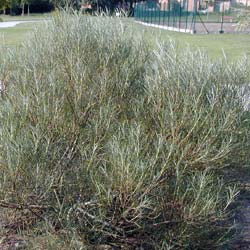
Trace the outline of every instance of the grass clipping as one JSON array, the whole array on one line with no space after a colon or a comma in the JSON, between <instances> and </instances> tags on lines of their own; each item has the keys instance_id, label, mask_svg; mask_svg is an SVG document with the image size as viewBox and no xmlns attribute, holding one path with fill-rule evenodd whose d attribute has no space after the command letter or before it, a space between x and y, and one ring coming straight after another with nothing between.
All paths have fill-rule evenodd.
<instances>
[{"instance_id":1,"label":"grass clipping","mask_svg":"<svg viewBox=\"0 0 250 250\"><path fill-rule=\"evenodd\" d=\"M49 22L43 24L18 51L0 51L0 75L2 86L0 102L0 206L17 211L25 211L24 216L35 218L26 226L27 217L21 224L23 231L43 222L56 230L67 230L83 236L86 245L110 245L131 248L142 247L150 249L212 249L220 244L228 228L223 221L226 217L228 208L235 195L233 188L226 186L218 175L218 170L233 163L244 160L248 132L247 119L249 114L244 105L242 87L249 82L249 73L243 69L250 66L247 58L231 66L223 62L212 64L202 52L178 51L173 43L161 44L153 53L141 35L135 34L129 24L124 24L118 19L103 17L88 17L75 14L60 13Z\"/></svg>"}]
</instances>

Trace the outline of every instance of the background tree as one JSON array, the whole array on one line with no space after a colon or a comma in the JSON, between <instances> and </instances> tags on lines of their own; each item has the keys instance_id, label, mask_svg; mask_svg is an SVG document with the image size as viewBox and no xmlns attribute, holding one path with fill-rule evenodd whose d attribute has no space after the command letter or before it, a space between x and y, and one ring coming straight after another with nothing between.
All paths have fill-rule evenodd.
<instances>
[{"instance_id":1,"label":"background tree","mask_svg":"<svg viewBox=\"0 0 250 250\"><path fill-rule=\"evenodd\" d=\"M79 8L82 1L78 0L50 0L50 3L53 4L54 7L57 8L63 7L68 6L66 5L72 6L76 8Z\"/></svg>"},{"instance_id":2,"label":"background tree","mask_svg":"<svg viewBox=\"0 0 250 250\"><path fill-rule=\"evenodd\" d=\"M20 14L20 0L10 0L10 14L13 15Z\"/></svg>"},{"instance_id":3,"label":"background tree","mask_svg":"<svg viewBox=\"0 0 250 250\"><path fill-rule=\"evenodd\" d=\"M6 9L10 8L10 3L11 5L10 0L0 0L0 10L2 10L4 15L5 13L6 15Z\"/></svg>"},{"instance_id":4,"label":"background tree","mask_svg":"<svg viewBox=\"0 0 250 250\"><path fill-rule=\"evenodd\" d=\"M24 16L25 6L26 5L30 6L29 5L29 1L31 0L20 0L20 6L22 10L22 16ZM29 10L28 12L29 15ZM29 7L27 8L29 9Z\"/></svg>"},{"instance_id":5,"label":"background tree","mask_svg":"<svg viewBox=\"0 0 250 250\"><path fill-rule=\"evenodd\" d=\"M238 18L237 29L241 31L248 30L250 27L250 9L246 8L247 9L242 9L239 11Z\"/></svg>"},{"instance_id":6,"label":"background tree","mask_svg":"<svg viewBox=\"0 0 250 250\"><path fill-rule=\"evenodd\" d=\"M138 0L86 0L83 2L87 3L92 4L94 8L99 9L99 8L104 9L114 10L117 6L127 6L130 11L134 10L133 9L134 3L138 2L136 1Z\"/></svg>"}]
</instances>

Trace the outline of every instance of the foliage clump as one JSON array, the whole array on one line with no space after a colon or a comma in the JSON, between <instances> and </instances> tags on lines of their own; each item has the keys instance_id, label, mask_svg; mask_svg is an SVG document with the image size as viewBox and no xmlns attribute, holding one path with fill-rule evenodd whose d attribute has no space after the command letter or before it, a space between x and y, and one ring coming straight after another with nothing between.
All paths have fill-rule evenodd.
<instances>
[{"instance_id":1,"label":"foliage clump","mask_svg":"<svg viewBox=\"0 0 250 250\"><path fill-rule=\"evenodd\" d=\"M90 17L61 13L37 30L19 51L0 53L0 77L3 84L0 101L0 194L1 206L27 211L26 216L35 215L32 226L44 222L52 228L72 232L82 236L87 245L103 245L125 246L134 249L141 246L150 249L213 249L220 244L227 229L224 221L227 214L227 209L235 195L234 189L224 184L218 173L220 169L245 158L246 136L250 129L246 125L249 114L244 105L241 87L249 82L249 72L241 70L240 64L229 65L224 62L212 63L202 52L178 51L173 43L159 45L157 49L151 52L146 41L134 34L130 26L112 18ZM250 64L246 58L243 65ZM25 219L21 227L25 230Z\"/></svg>"},{"instance_id":2,"label":"foliage clump","mask_svg":"<svg viewBox=\"0 0 250 250\"><path fill-rule=\"evenodd\" d=\"M238 21L237 19L237 29L240 31L248 31L249 33L250 25L250 9L248 8L244 9L240 9L239 13L237 17Z\"/></svg>"}]
</instances>

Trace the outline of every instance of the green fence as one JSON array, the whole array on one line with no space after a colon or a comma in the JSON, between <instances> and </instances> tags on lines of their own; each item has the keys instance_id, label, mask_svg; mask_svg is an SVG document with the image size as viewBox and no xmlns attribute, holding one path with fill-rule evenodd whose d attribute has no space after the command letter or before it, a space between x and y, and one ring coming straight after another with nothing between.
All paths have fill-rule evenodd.
<instances>
[{"instance_id":1,"label":"green fence","mask_svg":"<svg viewBox=\"0 0 250 250\"><path fill-rule=\"evenodd\" d=\"M237 20L237 15L242 8L247 8L249 2L250 6L250 0L243 0L245 4L238 5L238 6L230 1L220 0L214 1L206 0L151 0L137 3L135 7L134 15L136 20L152 26L157 25L172 30L195 33L221 33L228 32L226 33L236 32L235 23Z\"/></svg>"}]
</instances>

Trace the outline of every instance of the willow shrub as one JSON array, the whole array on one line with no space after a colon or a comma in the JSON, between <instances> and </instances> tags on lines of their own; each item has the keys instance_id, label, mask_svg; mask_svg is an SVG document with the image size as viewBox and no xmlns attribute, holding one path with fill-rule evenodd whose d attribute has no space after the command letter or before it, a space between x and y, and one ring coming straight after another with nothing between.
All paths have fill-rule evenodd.
<instances>
[{"instance_id":1,"label":"willow shrub","mask_svg":"<svg viewBox=\"0 0 250 250\"><path fill-rule=\"evenodd\" d=\"M228 229L224 221L227 216L227 210L235 195L235 188L225 185L217 170L234 163L244 160L247 141L245 136L249 131L248 112L244 107L244 95L240 89L250 82L249 72L243 69L250 62L246 60L229 66L223 61L212 64L203 53L177 50L173 43L161 44L151 53L144 37L134 34L132 28L116 19L104 17L85 17L75 14L60 13L35 31L18 51L0 51L0 75L2 83L0 111L0 167L0 197L2 205L28 211L22 225L24 229L29 216L36 217L28 226L34 226L42 221L58 230L73 231L84 237L85 244L92 246L107 244L135 248L139 246L151 249L211 249L221 244Z\"/></svg>"}]
</instances>

